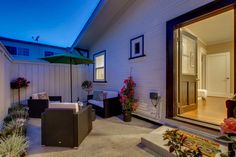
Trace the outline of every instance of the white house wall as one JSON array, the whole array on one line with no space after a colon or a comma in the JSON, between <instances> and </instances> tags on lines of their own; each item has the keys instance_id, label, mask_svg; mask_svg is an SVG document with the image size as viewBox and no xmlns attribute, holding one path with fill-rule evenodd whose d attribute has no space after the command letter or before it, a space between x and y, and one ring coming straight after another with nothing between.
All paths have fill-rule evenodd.
<instances>
[{"instance_id":1,"label":"white house wall","mask_svg":"<svg viewBox=\"0 0 236 157\"><path fill-rule=\"evenodd\" d=\"M155 121L160 122L165 116L166 82L166 22L178 16L201 6L212 1L213 0L183 0L179 1L175 0L137 0L117 19L115 21L105 33L97 41L93 46L92 44L90 50L94 53L104 50L106 50L107 66L107 83L103 84L94 84L94 89L120 90L123 84L123 80L127 78L130 74L132 68L132 75L137 85L136 90L136 96L139 100L140 104L137 114ZM132 60L128 60L130 52L130 39L138 36L144 34L144 46L146 57L136 59ZM161 97L161 102L157 108L154 108L149 97L149 92L154 92L158 92ZM93 80L93 69L90 65L90 79Z\"/></svg>"},{"instance_id":2,"label":"white house wall","mask_svg":"<svg viewBox=\"0 0 236 157\"><path fill-rule=\"evenodd\" d=\"M5 53L3 48L1 46L0 49L0 121L6 115L8 108L10 105L10 72L11 62L7 56L6 58L6 53Z\"/></svg>"},{"instance_id":3,"label":"white house wall","mask_svg":"<svg viewBox=\"0 0 236 157\"><path fill-rule=\"evenodd\" d=\"M23 62L17 61L12 64L11 69L11 80L15 79L18 77L23 77L27 79L30 83L29 87L25 89L21 89L21 102L25 104L27 103L27 99L34 93L43 92L47 92L49 96L62 96L62 101L70 102L70 72L69 65L61 64L40 63L34 62ZM82 91L81 86L82 81L88 77L86 72L88 67L87 65L79 65L77 66L73 66L73 101L77 101L78 97L85 99L85 93ZM11 90L11 103L16 103L18 100L17 94L17 90Z\"/></svg>"}]
</instances>

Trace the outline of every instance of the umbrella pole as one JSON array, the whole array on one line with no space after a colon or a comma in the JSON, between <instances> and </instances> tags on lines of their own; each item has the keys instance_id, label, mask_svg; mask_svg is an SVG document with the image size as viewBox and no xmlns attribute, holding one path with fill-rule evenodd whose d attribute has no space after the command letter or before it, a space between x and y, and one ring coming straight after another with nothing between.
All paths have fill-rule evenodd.
<instances>
[{"instance_id":1,"label":"umbrella pole","mask_svg":"<svg viewBox=\"0 0 236 157\"><path fill-rule=\"evenodd\" d=\"M72 59L70 57L70 86L71 92L70 90L71 94L71 103L72 101Z\"/></svg>"}]
</instances>

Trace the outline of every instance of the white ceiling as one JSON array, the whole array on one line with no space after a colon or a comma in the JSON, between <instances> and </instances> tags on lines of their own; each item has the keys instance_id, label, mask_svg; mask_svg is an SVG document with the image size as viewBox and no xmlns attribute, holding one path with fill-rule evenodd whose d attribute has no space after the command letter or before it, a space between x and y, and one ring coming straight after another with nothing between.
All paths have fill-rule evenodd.
<instances>
[{"instance_id":1,"label":"white ceiling","mask_svg":"<svg viewBox=\"0 0 236 157\"><path fill-rule=\"evenodd\" d=\"M231 10L226 12L212 17L198 22L192 24L185 27L186 28L189 30L203 42L207 45L209 45L227 42L235 40L234 39L234 14L233 10Z\"/></svg>"}]
</instances>

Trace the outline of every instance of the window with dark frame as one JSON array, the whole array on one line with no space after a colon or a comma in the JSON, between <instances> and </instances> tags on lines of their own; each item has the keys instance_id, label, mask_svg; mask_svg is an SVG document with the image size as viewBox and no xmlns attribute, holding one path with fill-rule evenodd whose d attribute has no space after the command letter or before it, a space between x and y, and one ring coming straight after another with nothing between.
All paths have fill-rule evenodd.
<instances>
[{"instance_id":1,"label":"window with dark frame","mask_svg":"<svg viewBox=\"0 0 236 157\"><path fill-rule=\"evenodd\" d=\"M100 52L96 54L94 54L94 64L95 62L94 67L94 82L105 82L106 80L106 65L105 67L106 58L105 51L101 51L103 52Z\"/></svg>"},{"instance_id":2,"label":"window with dark frame","mask_svg":"<svg viewBox=\"0 0 236 157\"><path fill-rule=\"evenodd\" d=\"M11 55L24 56L29 56L29 49L27 48L22 48L11 46L5 46L8 51Z\"/></svg>"},{"instance_id":3,"label":"window with dark frame","mask_svg":"<svg viewBox=\"0 0 236 157\"><path fill-rule=\"evenodd\" d=\"M5 46L8 51L11 55L17 55L17 48L12 46Z\"/></svg>"},{"instance_id":4,"label":"window with dark frame","mask_svg":"<svg viewBox=\"0 0 236 157\"><path fill-rule=\"evenodd\" d=\"M17 48L17 55L20 56L29 56L29 49L25 48Z\"/></svg>"}]
</instances>

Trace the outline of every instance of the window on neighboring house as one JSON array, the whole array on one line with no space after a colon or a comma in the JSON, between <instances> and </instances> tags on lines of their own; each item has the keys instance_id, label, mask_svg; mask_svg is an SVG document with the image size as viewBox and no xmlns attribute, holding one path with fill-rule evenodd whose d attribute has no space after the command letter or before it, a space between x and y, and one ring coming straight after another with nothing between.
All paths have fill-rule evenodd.
<instances>
[{"instance_id":1,"label":"window on neighboring house","mask_svg":"<svg viewBox=\"0 0 236 157\"><path fill-rule=\"evenodd\" d=\"M8 51L11 55L17 55L17 48L15 47L9 46L5 46Z\"/></svg>"},{"instance_id":2,"label":"window on neighboring house","mask_svg":"<svg viewBox=\"0 0 236 157\"><path fill-rule=\"evenodd\" d=\"M6 46L6 48L11 55L25 56L29 56L29 49L25 48L20 48L12 46Z\"/></svg>"},{"instance_id":3,"label":"window on neighboring house","mask_svg":"<svg viewBox=\"0 0 236 157\"><path fill-rule=\"evenodd\" d=\"M17 48L17 55L22 56L29 56L29 49L25 48Z\"/></svg>"},{"instance_id":4,"label":"window on neighboring house","mask_svg":"<svg viewBox=\"0 0 236 157\"><path fill-rule=\"evenodd\" d=\"M94 60L94 82L106 82L106 63L105 65L106 61L106 51L104 51L94 54L93 58Z\"/></svg>"},{"instance_id":5,"label":"window on neighboring house","mask_svg":"<svg viewBox=\"0 0 236 157\"><path fill-rule=\"evenodd\" d=\"M44 54L45 57L50 56L52 56L56 53L49 51L45 51Z\"/></svg>"}]
</instances>

